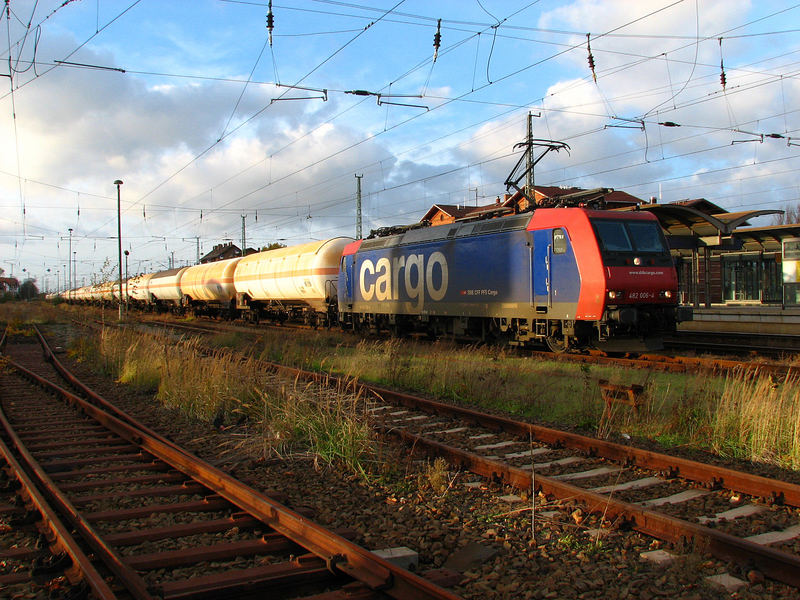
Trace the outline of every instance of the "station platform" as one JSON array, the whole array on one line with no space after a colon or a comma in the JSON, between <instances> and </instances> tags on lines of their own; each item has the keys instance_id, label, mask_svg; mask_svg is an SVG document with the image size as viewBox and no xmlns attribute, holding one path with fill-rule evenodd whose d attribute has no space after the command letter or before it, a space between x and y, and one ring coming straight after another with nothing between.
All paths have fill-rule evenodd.
<instances>
[{"instance_id":1,"label":"station platform","mask_svg":"<svg viewBox=\"0 0 800 600\"><path fill-rule=\"evenodd\" d=\"M678 324L678 332L714 332L761 335L790 336L800 336L800 306L788 306L756 304L720 304L709 307L694 307L693 312L694 320Z\"/></svg>"}]
</instances>

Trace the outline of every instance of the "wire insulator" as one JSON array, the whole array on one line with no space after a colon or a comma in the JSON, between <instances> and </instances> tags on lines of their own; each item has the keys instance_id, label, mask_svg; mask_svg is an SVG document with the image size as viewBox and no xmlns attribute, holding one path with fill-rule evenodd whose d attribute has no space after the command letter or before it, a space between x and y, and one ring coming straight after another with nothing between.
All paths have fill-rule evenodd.
<instances>
[{"instance_id":1,"label":"wire insulator","mask_svg":"<svg viewBox=\"0 0 800 600\"><path fill-rule=\"evenodd\" d=\"M435 63L438 57L438 52L440 48L441 42L441 34L440 30L441 26L441 19L438 19L437 30L435 34L433 43L434 49L433 62Z\"/></svg>"},{"instance_id":2,"label":"wire insulator","mask_svg":"<svg viewBox=\"0 0 800 600\"><path fill-rule=\"evenodd\" d=\"M590 34L587 33L587 41L588 61L589 67L592 73L593 80L596 84L597 78L595 70L595 65L594 58L591 51L590 42Z\"/></svg>"},{"instance_id":3,"label":"wire insulator","mask_svg":"<svg viewBox=\"0 0 800 600\"><path fill-rule=\"evenodd\" d=\"M267 20L268 38L270 47L272 47L272 38L274 26L274 16L272 10L272 0L269 0L268 7Z\"/></svg>"},{"instance_id":4,"label":"wire insulator","mask_svg":"<svg viewBox=\"0 0 800 600\"><path fill-rule=\"evenodd\" d=\"M720 81L723 91L726 91L726 86L727 80L724 68L722 53L722 37L719 38L720 54L720 66L721 70L720 77Z\"/></svg>"}]
</instances>

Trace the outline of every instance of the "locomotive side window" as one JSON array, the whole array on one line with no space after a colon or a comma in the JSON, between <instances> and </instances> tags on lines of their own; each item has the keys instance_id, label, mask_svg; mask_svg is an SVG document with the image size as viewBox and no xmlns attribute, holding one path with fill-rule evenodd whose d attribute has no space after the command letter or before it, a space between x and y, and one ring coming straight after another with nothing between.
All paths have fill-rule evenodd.
<instances>
[{"instance_id":1,"label":"locomotive side window","mask_svg":"<svg viewBox=\"0 0 800 600\"><path fill-rule=\"evenodd\" d=\"M553 238L552 247L553 254L562 254L566 253L567 249L566 235L563 229L559 228L553 230L552 234Z\"/></svg>"}]
</instances>

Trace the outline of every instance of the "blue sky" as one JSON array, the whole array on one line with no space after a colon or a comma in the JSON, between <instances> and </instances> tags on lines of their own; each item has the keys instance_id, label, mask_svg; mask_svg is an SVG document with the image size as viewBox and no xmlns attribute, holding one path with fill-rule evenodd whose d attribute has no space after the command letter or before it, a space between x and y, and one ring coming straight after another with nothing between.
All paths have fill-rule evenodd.
<instances>
[{"instance_id":1,"label":"blue sky","mask_svg":"<svg viewBox=\"0 0 800 600\"><path fill-rule=\"evenodd\" d=\"M528 112L533 112L534 137L567 142L571 151L549 154L537 165L536 182L545 185L613 188L665 202L702 196L731 211L781 207L798 203L800 5L790 2L750 2L735 0L559 1L501 0L340 2L332 0L273 0L273 46L267 41L267 2L223 1L84 0L69 2L10 0L11 16L0 21L3 36L0 75L0 268L21 278L32 274L41 286L53 289L69 258L69 227L79 283L116 274L116 179L121 179L123 247L130 251L130 273L195 262L198 239L203 253L225 240L240 243L243 214L248 247L279 240L288 244L355 233L355 174L363 175L364 229L416 221L433 204L487 203L506 191L503 183L517 158ZM441 42L436 62L432 63L438 18L441 22Z\"/></svg>"}]
</instances>

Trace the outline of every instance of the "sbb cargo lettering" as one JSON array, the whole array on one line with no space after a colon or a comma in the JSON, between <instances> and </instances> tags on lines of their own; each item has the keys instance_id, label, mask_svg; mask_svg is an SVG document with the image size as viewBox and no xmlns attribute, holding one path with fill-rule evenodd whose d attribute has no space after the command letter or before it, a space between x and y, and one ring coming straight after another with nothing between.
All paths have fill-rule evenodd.
<instances>
[{"instance_id":1,"label":"sbb cargo lettering","mask_svg":"<svg viewBox=\"0 0 800 600\"><path fill-rule=\"evenodd\" d=\"M391 258L383 257L374 262L368 258L361 263L359 274L359 285L361 296L364 301L370 301L374 298L379 301L399 300L400 284L404 284L405 294L409 299L416 301L418 309L422 307L426 295L433 301L443 300L447 291L449 274L447 261L444 255L438 251L433 253L426 259L423 254L415 254ZM440 277L433 277L437 270Z\"/></svg>"}]
</instances>

